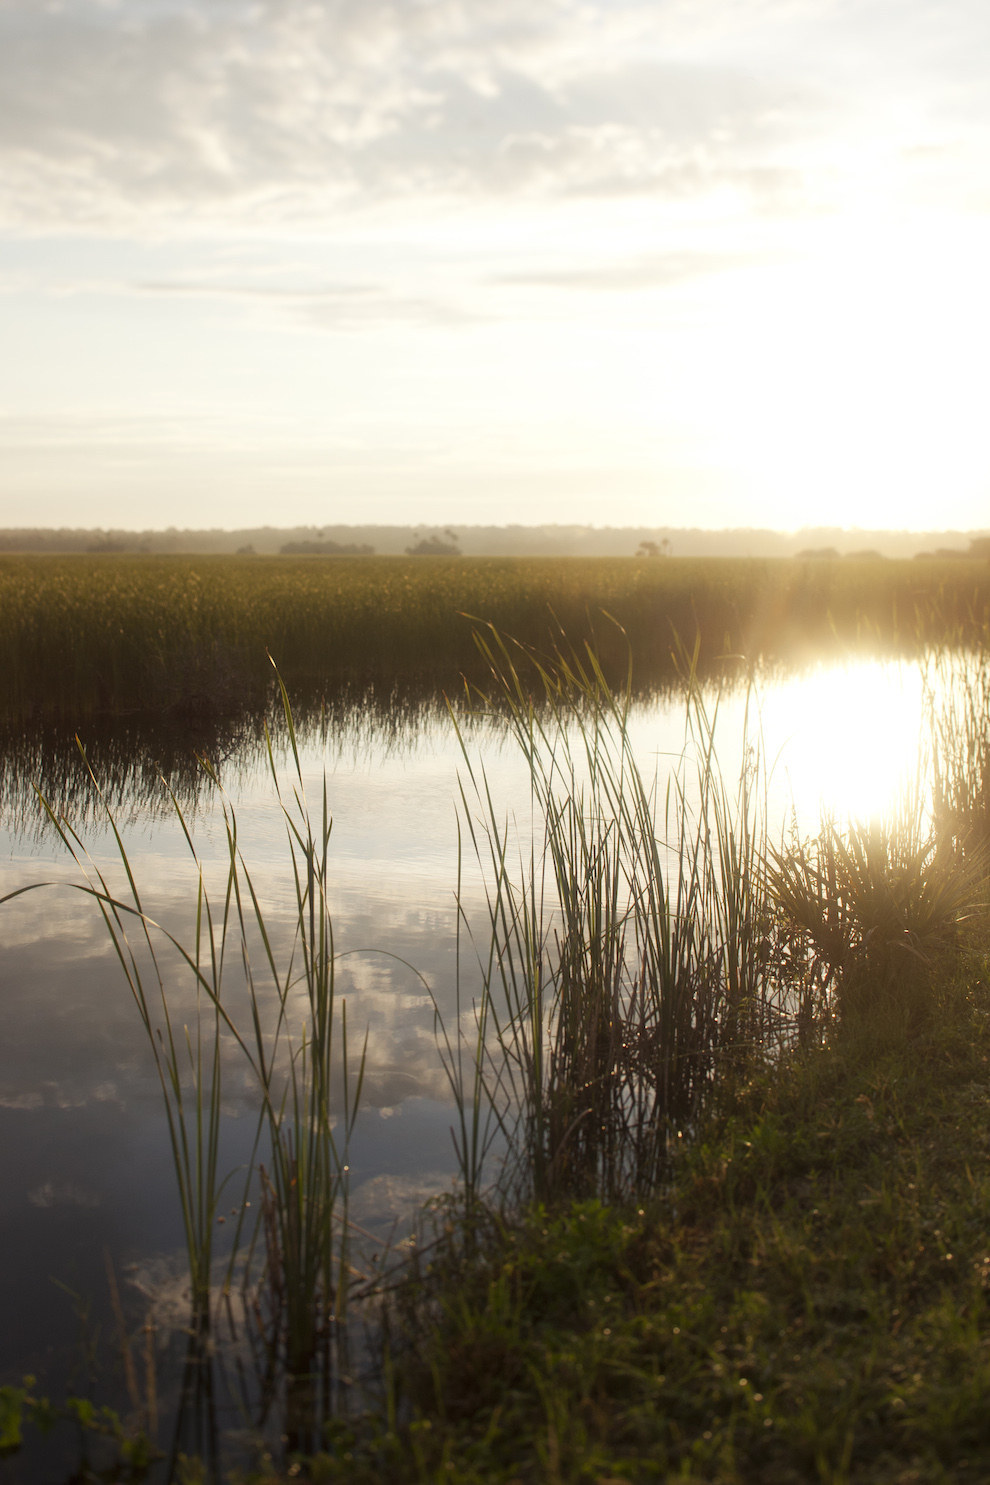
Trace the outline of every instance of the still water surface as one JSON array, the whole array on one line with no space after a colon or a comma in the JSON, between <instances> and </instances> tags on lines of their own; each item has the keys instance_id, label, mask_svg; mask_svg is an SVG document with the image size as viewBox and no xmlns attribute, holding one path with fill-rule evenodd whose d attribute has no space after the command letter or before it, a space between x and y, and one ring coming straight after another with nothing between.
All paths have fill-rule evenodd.
<instances>
[{"instance_id":1,"label":"still water surface","mask_svg":"<svg viewBox=\"0 0 990 1485\"><path fill-rule=\"evenodd\" d=\"M0 1048L0 1384L17 1382L29 1370L56 1395L67 1382L86 1388L79 1361L97 1323L109 1331L107 1264L118 1278L129 1317L154 1309L159 1326L184 1319L182 1235L161 1098L146 1038L95 904L71 887L80 874L30 798L24 777L7 781L0 845L0 897L32 881L57 883L0 906L0 994L4 1032ZM368 1030L367 1076L351 1155L352 1215L371 1232L385 1234L427 1197L449 1187L454 1172L449 1091L436 1049L432 993L445 1016L453 1018L458 874L458 776L465 766L460 744L448 716L423 713L381 730L357 714L303 740L306 793L317 810L325 775L332 814L332 908L338 953L337 993L346 997L352 1041ZM915 769L924 713L921 673L899 665L866 662L773 682L761 688L758 713L772 819L811 832L823 809L860 816L884 808ZM149 912L187 940L193 928L197 874L173 810L144 783L118 799L116 815ZM283 826L264 749L247 743L221 764L222 783L237 812L241 844L270 926L287 934L295 904ZM642 771L662 781L684 749L684 704L670 699L636 706L631 726ZM484 762L495 795L526 829L527 776L521 762L494 724L467 728L467 749ZM231 1170L248 1161L258 1099L233 1057L225 1088L225 1164ZM205 785L183 799L198 854L219 887L228 849L220 802ZM734 780L758 733L742 734L747 699L737 693L719 702L718 753L724 776ZM95 862L123 881L111 834L76 793L67 805ZM483 914L485 884L471 861L463 863L462 896L469 913ZM193 1011L188 989L175 989L179 1020ZM471 995L470 962L463 987Z\"/></svg>"}]
</instances>

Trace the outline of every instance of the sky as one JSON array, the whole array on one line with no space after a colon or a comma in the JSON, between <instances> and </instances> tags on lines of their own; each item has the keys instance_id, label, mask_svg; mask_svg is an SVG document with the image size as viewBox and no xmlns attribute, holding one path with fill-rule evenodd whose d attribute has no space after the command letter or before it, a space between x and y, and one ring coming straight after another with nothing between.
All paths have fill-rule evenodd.
<instances>
[{"instance_id":1,"label":"sky","mask_svg":"<svg viewBox=\"0 0 990 1485\"><path fill-rule=\"evenodd\" d=\"M928 528L966 530L988 525L990 470L984 392L990 331L990 5L982 0L297 0L0 0L0 525L149 528L366 523Z\"/></svg>"}]
</instances>

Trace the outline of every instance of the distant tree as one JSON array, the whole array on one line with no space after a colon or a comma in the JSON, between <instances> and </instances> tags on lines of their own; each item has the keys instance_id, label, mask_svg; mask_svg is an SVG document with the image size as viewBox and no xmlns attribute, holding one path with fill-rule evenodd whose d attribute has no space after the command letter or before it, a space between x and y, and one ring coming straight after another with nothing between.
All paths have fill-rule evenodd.
<instances>
[{"instance_id":1,"label":"distant tree","mask_svg":"<svg viewBox=\"0 0 990 1485\"><path fill-rule=\"evenodd\" d=\"M462 555L457 536L452 529L448 528L440 535L428 535L418 536L413 545L406 547L405 552L409 555L436 556L458 556Z\"/></svg>"},{"instance_id":2,"label":"distant tree","mask_svg":"<svg viewBox=\"0 0 990 1485\"><path fill-rule=\"evenodd\" d=\"M644 540L640 542L636 555L640 557L656 558L669 556L671 552L671 544L668 538L662 538L659 543L653 540Z\"/></svg>"},{"instance_id":3,"label":"distant tree","mask_svg":"<svg viewBox=\"0 0 990 1485\"><path fill-rule=\"evenodd\" d=\"M914 553L915 560L954 560L979 558L981 553L972 549L977 543L971 541L971 548L968 552L957 548L938 547L933 551L927 550Z\"/></svg>"},{"instance_id":4,"label":"distant tree","mask_svg":"<svg viewBox=\"0 0 990 1485\"><path fill-rule=\"evenodd\" d=\"M256 555L254 545L250 544L239 546L236 550L236 555Z\"/></svg>"},{"instance_id":5,"label":"distant tree","mask_svg":"<svg viewBox=\"0 0 990 1485\"><path fill-rule=\"evenodd\" d=\"M990 536L980 536L970 539L970 549L967 555L973 558L986 559L990 559Z\"/></svg>"},{"instance_id":6,"label":"distant tree","mask_svg":"<svg viewBox=\"0 0 990 1485\"><path fill-rule=\"evenodd\" d=\"M331 540L324 541L304 539L287 542L278 549L281 555L373 555L375 548L369 545L356 543L352 544L341 543Z\"/></svg>"}]
</instances>

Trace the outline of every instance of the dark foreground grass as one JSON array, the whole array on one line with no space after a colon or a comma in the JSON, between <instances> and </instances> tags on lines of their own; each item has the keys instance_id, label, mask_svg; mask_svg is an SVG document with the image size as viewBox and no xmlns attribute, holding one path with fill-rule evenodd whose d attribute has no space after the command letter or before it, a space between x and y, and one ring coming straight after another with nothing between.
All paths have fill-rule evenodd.
<instances>
[{"instance_id":1,"label":"dark foreground grass","mask_svg":"<svg viewBox=\"0 0 990 1485\"><path fill-rule=\"evenodd\" d=\"M478 667L469 614L542 649L560 626L577 648L595 632L599 659L613 684L623 679L631 650L637 687L662 684L673 679L675 635L690 651L700 637L699 666L710 674L729 654L785 662L858 648L916 653L919 646L980 635L990 604L990 568L978 562L817 561L730 559L548 559L67 557L0 557L0 639L6 671L0 722L63 717L75 726L92 714L212 715L253 709L273 696L268 650L298 703L340 693L438 695ZM601 618L604 611L619 622L627 640Z\"/></svg>"},{"instance_id":2,"label":"dark foreground grass","mask_svg":"<svg viewBox=\"0 0 990 1485\"><path fill-rule=\"evenodd\" d=\"M990 1479L990 1015L986 987L975 978L967 993L958 992L922 1039L884 1046L850 1042L803 1054L759 1084L736 1091L674 1164L670 1186L651 1203L627 1211L591 1203L533 1209L476 1231L474 1255L451 1244L399 1299L405 1334L395 1372L402 1409L387 1423L337 1430L327 1453L298 1466L298 1477L316 1480L482 1482L672 1480L798 1485L803 1483L981 1481Z\"/></svg>"}]
</instances>

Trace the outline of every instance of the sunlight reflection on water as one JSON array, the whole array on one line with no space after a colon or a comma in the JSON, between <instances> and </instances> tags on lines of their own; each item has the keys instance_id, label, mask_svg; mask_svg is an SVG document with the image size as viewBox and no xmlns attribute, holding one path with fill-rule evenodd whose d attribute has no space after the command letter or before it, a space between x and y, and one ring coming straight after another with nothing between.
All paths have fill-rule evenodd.
<instances>
[{"instance_id":1,"label":"sunlight reflection on water","mask_svg":"<svg viewBox=\"0 0 990 1485\"><path fill-rule=\"evenodd\" d=\"M771 769L771 799L793 814L802 833L814 831L824 813L840 819L869 819L892 809L924 763L925 725L924 677L919 666L892 662L862 661L839 668L825 668L779 683L761 695L761 715L768 765Z\"/></svg>"}]
</instances>

